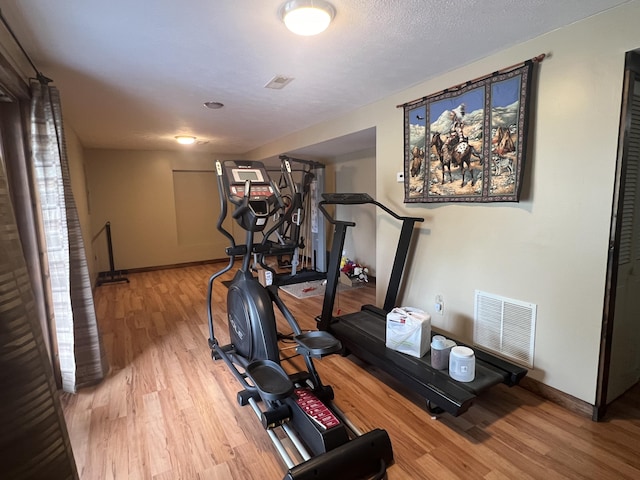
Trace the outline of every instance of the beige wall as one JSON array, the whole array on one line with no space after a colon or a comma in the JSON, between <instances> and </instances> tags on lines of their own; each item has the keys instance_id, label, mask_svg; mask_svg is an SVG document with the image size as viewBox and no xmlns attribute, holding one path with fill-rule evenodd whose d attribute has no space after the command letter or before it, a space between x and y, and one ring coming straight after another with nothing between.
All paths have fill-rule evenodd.
<instances>
[{"instance_id":1,"label":"beige wall","mask_svg":"<svg viewBox=\"0 0 640 480\"><path fill-rule=\"evenodd\" d=\"M78 213L85 249L91 282L94 284L97 277L97 269L96 258L93 252L91 217L90 207L88 201L87 183L85 175L85 171L84 150L75 132L70 125L65 124L64 129L69 167L69 173L71 181L71 187Z\"/></svg>"},{"instance_id":2,"label":"beige wall","mask_svg":"<svg viewBox=\"0 0 640 480\"><path fill-rule=\"evenodd\" d=\"M202 154L189 151L128 151L87 149L85 153L91 208L91 227L94 238L94 248L100 271L109 271L105 232L101 231L108 220L111 224L115 270L168 265L219 258L225 258L224 249L228 244L219 234L213 235L210 241L194 244L180 243L178 236L173 177L174 170L187 171L213 171L215 159L224 157L211 154ZM219 201L212 205L194 205L194 209L212 208L211 222L215 226ZM216 192L218 186L212 185Z\"/></svg>"},{"instance_id":3,"label":"beige wall","mask_svg":"<svg viewBox=\"0 0 640 480\"><path fill-rule=\"evenodd\" d=\"M226 258L225 250L229 241L215 230L219 212L219 203L215 180L210 181L213 198L211 202L194 201L190 213L184 202L196 198L185 194L185 183L192 174L194 196L203 190L202 181L209 181L213 174L215 160L230 159L233 155L195 153L191 151L135 151L100 149L86 149L85 154L89 199L91 207L90 226L91 232L90 243L98 272L110 270L104 225L108 220L111 224L115 270L163 266L214 259ZM229 216L225 225L239 243L245 243L245 234ZM326 188L333 191L335 172L329 164L326 173ZM196 221L211 222L208 226L197 227ZM189 233L180 229L191 225ZM279 165L279 161L271 161L272 165ZM204 172L208 175L197 175Z\"/></svg>"},{"instance_id":4,"label":"beige wall","mask_svg":"<svg viewBox=\"0 0 640 480\"><path fill-rule=\"evenodd\" d=\"M423 308L432 313L433 325L466 339L471 337L475 289L538 304L535 346L535 368L529 376L592 404L595 400L604 289L625 52L640 47L640 32L636 24L640 14L640 2L634 2L514 47L336 119L293 134L249 153L254 158L262 158L374 126L377 130L376 199L407 214L425 217L407 276L409 286L399 303ZM518 204L474 205L403 205L403 187L394 180L403 163L403 112L395 106L524 60L546 52L549 57L540 65L535 116L532 123L532 150L523 200ZM380 298L391 266L386 253L394 248L398 233L397 227L377 224L377 258L378 294ZM433 303L437 294L444 296L444 315L434 314Z\"/></svg>"},{"instance_id":5,"label":"beige wall","mask_svg":"<svg viewBox=\"0 0 640 480\"><path fill-rule=\"evenodd\" d=\"M348 228L344 249L347 257L369 268L369 275L376 276L376 213L376 208L370 204L362 206L337 206L335 214L339 220L356 222L357 228ZM376 161L375 148L346 155L340 156L333 159L332 164L335 171L335 192L348 192L367 193L376 198Z\"/></svg>"}]
</instances>

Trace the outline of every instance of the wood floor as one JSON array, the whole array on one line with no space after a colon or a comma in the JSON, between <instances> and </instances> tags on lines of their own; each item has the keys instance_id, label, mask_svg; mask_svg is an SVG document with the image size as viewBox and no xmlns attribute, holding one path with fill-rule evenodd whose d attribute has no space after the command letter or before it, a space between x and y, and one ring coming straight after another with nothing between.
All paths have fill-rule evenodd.
<instances>
[{"instance_id":1,"label":"wood floor","mask_svg":"<svg viewBox=\"0 0 640 480\"><path fill-rule=\"evenodd\" d=\"M198 479L202 480L251 479L282 479L285 469L252 410L239 406L235 398L240 386L222 362L213 362L209 352L205 300L207 280L218 264L131 274L129 283L103 285L96 290L96 308L111 366L110 375L100 384L73 395L63 394L62 400L78 470L83 480L124 479ZM483 394L468 412L457 418L445 415L433 420L424 409L421 400L389 387L393 379L351 358L334 355L316 363L324 382L333 385L337 403L361 429L385 428L393 443L395 463L388 471L389 480L422 479L640 479L640 406L638 389L610 408L609 420L598 424L539 398L520 387L508 388L500 385ZM282 297L293 310L303 329L315 329L314 317L320 313L322 297L298 300L282 292ZM374 288L367 287L340 294L336 307L351 312L374 297ZM218 282L214 292L216 332L222 342L226 340L225 287Z\"/></svg>"}]
</instances>

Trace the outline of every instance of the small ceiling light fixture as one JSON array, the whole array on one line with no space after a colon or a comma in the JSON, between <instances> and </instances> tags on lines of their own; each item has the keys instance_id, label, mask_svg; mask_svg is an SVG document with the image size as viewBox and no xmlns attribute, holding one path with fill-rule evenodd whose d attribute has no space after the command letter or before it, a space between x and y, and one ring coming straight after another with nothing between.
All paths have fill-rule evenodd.
<instances>
[{"instance_id":1,"label":"small ceiling light fixture","mask_svg":"<svg viewBox=\"0 0 640 480\"><path fill-rule=\"evenodd\" d=\"M281 18L289 30L296 34L306 36L310 36L318 34L324 31L329 25L333 19L336 12L334 7L328 2L324 0L289 0L280 9L279 13Z\"/></svg>"},{"instance_id":2,"label":"small ceiling light fixture","mask_svg":"<svg viewBox=\"0 0 640 480\"><path fill-rule=\"evenodd\" d=\"M208 102L204 102L204 106L210 109L219 109L224 107L224 104L220 102L214 101L206 101Z\"/></svg>"},{"instance_id":3,"label":"small ceiling light fixture","mask_svg":"<svg viewBox=\"0 0 640 480\"><path fill-rule=\"evenodd\" d=\"M195 143L196 139L196 137L192 136L176 136L175 138L178 143L185 145L189 145Z\"/></svg>"}]
</instances>

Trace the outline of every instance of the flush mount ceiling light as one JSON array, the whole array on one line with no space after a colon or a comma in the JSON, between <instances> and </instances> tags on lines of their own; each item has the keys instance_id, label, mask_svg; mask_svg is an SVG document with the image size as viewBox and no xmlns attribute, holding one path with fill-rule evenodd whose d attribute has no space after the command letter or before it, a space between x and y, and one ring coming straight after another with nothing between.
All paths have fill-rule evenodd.
<instances>
[{"instance_id":1,"label":"flush mount ceiling light","mask_svg":"<svg viewBox=\"0 0 640 480\"><path fill-rule=\"evenodd\" d=\"M192 136L176 136L175 138L178 143L185 145L189 145L195 143L196 139L196 137Z\"/></svg>"},{"instance_id":2,"label":"flush mount ceiling light","mask_svg":"<svg viewBox=\"0 0 640 480\"><path fill-rule=\"evenodd\" d=\"M329 2L322 0L289 0L280 9L279 13L281 18L289 30L296 34L306 36L310 36L318 34L324 31L329 25L335 15L335 8Z\"/></svg>"},{"instance_id":3,"label":"flush mount ceiling light","mask_svg":"<svg viewBox=\"0 0 640 480\"><path fill-rule=\"evenodd\" d=\"M224 107L224 104L220 102L214 101L208 101L203 103L204 106L210 109L219 109Z\"/></svg>"}]
</instances>

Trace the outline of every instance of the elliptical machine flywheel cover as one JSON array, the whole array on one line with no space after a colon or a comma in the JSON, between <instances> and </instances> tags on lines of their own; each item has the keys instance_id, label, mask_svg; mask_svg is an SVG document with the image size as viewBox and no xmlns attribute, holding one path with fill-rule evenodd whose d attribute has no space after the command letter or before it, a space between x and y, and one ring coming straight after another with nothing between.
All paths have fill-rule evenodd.
<instances>
[{"instance_id":1,"label":"elliptical machine flywheel cover","mask_svg":"<svg viewBox=\"0 0 640 480\"><path fill-rule=\"evenodd\" d=\"M275 316L272 301L266 289L249 273L249 277L239 270L228 289L227 306L230 338L236 352L249 362L268 359L279 363L279 354L277 346L277 333Z\"/></svg>"}]
</instances>

